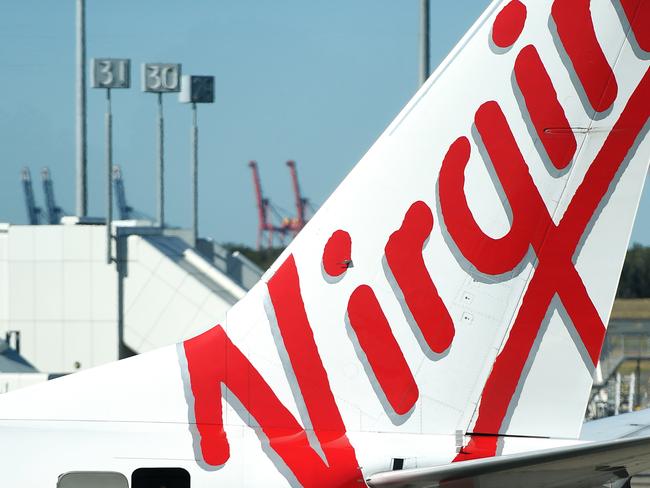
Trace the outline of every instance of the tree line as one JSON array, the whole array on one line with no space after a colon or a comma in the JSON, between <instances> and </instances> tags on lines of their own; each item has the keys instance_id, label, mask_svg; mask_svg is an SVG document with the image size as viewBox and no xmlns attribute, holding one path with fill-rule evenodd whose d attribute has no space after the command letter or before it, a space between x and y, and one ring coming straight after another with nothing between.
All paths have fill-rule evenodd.
<instances>
[{"instance_id":1,"label":"tree line","mask_svg":"<svg viewBox=\"0 0 650 488\"><path fill-rule=\"evenodd\" d=\"M617 291L617 297L622 298L646 298L650 297L650 247L644 246L636 243L627 251Z\"/></svg>"}]
</instances>

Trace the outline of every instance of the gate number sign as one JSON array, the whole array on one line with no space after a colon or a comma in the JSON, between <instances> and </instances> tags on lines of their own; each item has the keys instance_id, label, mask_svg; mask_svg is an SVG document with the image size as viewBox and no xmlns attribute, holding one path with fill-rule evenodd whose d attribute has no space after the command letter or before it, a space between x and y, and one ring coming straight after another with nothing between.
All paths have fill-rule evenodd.
<instances>
[{"instance_id":1,"label":"gate number sign","mask_svg":"<svg viewBox=\"0 0 650 488\"><path fill-rule=\"evenodd\" d=\"M181 90L179 96L179 101L183 103L214 103L214 76L205 76L185 75L182 77Z\"/></svg>"},{"instance_id":2,"label":"gate number sign","mask_svg":"<svg viewBox=\"0 0 650 488\"><path fill-rule=\"evenodd\" d=\"M165 63L144 63L142 66L142 90L146 92L162 93L169 92L176 92L180 91L181 68L181 64Z\"/></svg>"},{"instance_id":3,"label":"gate number sign","mask_svg":"<svg viewBox=\"0 0 650 488\"><path fill-rule=\"evenodd\" d=\"M104 58L93 58L92 63L92 88L105 88L109 89L118 88L130 88L130 59Z\"/></svg>"}]
</instances>

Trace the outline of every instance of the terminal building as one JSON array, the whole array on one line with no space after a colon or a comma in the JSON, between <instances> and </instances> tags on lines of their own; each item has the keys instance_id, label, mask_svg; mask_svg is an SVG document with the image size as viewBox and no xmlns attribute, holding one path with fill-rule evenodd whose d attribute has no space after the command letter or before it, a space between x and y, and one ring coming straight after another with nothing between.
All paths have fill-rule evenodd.
<instances>
[{"instance_id":1,"label":"terminal building","mask_svg":"<svg viewBox=\"0 0 650 488\"><path fill-rule=\"evenodd\" d=\"M0 338L5 338L0 344L0 393L54 377L74 372L147 351L191 337L215 325L261 276L261 270L242 255L229 252L211 241L200 239L195 248L190 245L190 231L182 229L161 229L145 221L114 221L112 255L115 261L108 265L106 227L103 220L63 217L61 225L20 225L0 224Z\"/></svg>"}]
</instances>

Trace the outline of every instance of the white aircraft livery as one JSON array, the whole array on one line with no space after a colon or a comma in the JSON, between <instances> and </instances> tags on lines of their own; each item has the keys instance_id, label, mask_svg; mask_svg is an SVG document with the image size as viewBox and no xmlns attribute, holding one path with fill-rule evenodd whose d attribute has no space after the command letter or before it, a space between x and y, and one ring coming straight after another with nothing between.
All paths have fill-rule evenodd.
<instances>
[{"instance_id":1,"label":"white aircraft livery","mask_svg":"<svg viewBox=\"0 0 650 488\"><path fill-rule=\"evenodd\" d=\"M548 487L628 486L630 477L650 467L650 412L642 411L583 425L583 418L650 157L650 139L646 137L650 107L650 0L495 0L271 268L218 326L182 343L0 397L0 461L3 487L103 488L326 487Z\"/></svg>"}]
</instances>

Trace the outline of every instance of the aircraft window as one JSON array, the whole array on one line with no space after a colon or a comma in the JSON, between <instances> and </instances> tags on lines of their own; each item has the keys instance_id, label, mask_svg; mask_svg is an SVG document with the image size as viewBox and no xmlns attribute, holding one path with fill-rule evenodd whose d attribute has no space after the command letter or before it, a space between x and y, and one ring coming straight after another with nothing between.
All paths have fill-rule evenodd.
<instances>
[{"instance_id":1,"label":"aircraft window","mask_svg":"<svg viewBox=\"0 0 650 488\"><path fill-rule=\"evenodd\" d=\"M134 471L131 478L132 484L132 488L190 488L190 476L189 472L181 468L139 468Z\"/></svg>"},{"instance_id":2,"label":"aircraft window","mask_svg":"<svg viewBox=\"0 0 650 488\"><path fill-rule=\"evenodd\" d=\"M57 484L57 488L129 488L127 478L120 473L114 472L92 472L72 472L66 473L60 476Z\"/></svg>"}]
</instances>

